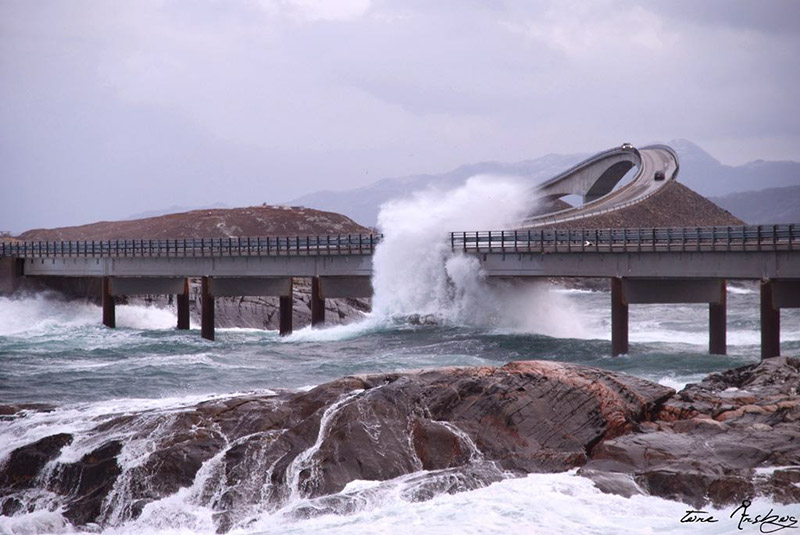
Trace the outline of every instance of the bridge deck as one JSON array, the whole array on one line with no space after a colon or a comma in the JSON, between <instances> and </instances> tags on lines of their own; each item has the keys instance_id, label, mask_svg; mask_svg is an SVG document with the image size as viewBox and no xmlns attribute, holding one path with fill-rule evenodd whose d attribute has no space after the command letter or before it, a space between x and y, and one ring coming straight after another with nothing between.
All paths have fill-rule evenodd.
<instances>
[{"instance_id":1,"label":"bridge deck","mask_svg":"<svg viewBox=\"0 0 800 535\"><path fill-rule=\"evenodd\" d=\"M453 251L477 256L487 275L509 277L534 276L700 278L800 278L800 224L732 227L565 230L556 229L464 232L450 233L450 245ZM24 273L31 276L128 277L201 276L252 277L356 276L369 277L372 273L372 255L381 239L381 235L351 235L345 236L272 237L170 240L127 240L2 243L0 255L25 259Z\"/></svg>"}]
</instances>

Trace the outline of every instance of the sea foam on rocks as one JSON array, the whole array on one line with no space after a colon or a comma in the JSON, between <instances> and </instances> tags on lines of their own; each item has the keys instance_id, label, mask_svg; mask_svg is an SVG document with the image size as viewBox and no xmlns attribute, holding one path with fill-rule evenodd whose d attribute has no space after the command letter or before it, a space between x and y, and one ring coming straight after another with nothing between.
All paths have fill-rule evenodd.
<instances>
[{"instance_id":1,"label":"sea foam on rocks","mask_svg":"<svg viewBox=\"0 0 800 535\"><path fill-rule=\"evenodd\" d=\"M378 487L366 489L352 499L340 493L354 481L387 481L405 477L402 494L411 502L428 499L438 495L479 488L508 477L533 472L559 472L584 465L598 443L631 431L639 422L654 417L674 390L644 380L578 365L529 360L500 367L448 368L416 372L345 377L304 392L280 392L211 400L192 407L148 410L109 417L80 432L55 434L16 448L0 463L0 506L5 516L57 509L74 525L119 526L153 512L155 505L178 495L188 508L211 510L216 531L224 531L247 524L266 512L289 508L302 517L329 512L344 513L355 511L368 495L384 491Z\"/></svg>"}]
</instances>

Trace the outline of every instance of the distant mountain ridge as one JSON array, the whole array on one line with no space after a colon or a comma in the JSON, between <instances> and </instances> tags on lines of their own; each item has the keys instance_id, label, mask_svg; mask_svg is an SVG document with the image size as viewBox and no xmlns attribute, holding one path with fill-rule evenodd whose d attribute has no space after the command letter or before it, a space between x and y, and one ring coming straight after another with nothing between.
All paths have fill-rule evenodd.
<instances>
[{"instance_id":1,"label":"distant mountain ridge","mask_svg":"<svg viewBox=\"0 0 800 535\"><path fill-rule=\"evenodd\" d=\"M382 179L370 185L355 189L336 191L321 191L302 196L285 204L313 207L343 214L366 226L376 226L379 206L388 200L407 196L413 192L430 188L448 189L457 187L473 176L484 174L521 177L530 181L531 186L550 178L586 158L587 154L564 155L550 154L539 158L512 163L492 162L483 162L461 166L447 173L433 175L425 174Z\"/></svg>"},{"instance_id":2,"label":"distant mountain ridge","mask_svg":"<svg viewBox=\"0 0 800 535\"><path fill-rule=\"evenodd\" d=\"M722 164L697 145L685 139L678 139L668 143L678 154L680 162L680 169L678 180L695 191L705 196L720 197L734 193L793 186L800 186L800 163L792 161L771 161L757 160L738 166L730 166Z\"/></svg>"},{"instance_id":3,"label":"distant mountain ridge","mask_svg":"<svg viewBox=\"0 0 800 535\"><path fill-rule=\"evenodd\" d=\"M380 205L391 199L404 197L415 191L430 188L452 188L461 185L467 178L479 174L510 175L526 178L532 186L553 177L589 156L589 154L549 154L538 158L514 163L484 162L461 166L447 173L437 174L425 174L383 179L362 188L337 191L319 191L296 198L286 204L305 206L341 213L364 225L373 226L377 223L377 216ZM800 186L800 163L791 161L774 162L758 160L739 166L725 166L696 144L683 138L666 143L678 152L680 163L678 181L704 196L720 196L732 193L780 187ZM742 219L749 221L747 217L730 210Z\"/></svg>"},{"instance_id":4,"label":"distant mountain ridge","mask_svg":"<svg viewBox=\"0 0 800 535\"><path fill-rule=\"evenodd\" d=\"M773 224L800 223L800 185L778 188L768 188L763 190L734 193L719 197L710 197L711 201L735 215L749 224Z\"/></svg>"}]
</instances>

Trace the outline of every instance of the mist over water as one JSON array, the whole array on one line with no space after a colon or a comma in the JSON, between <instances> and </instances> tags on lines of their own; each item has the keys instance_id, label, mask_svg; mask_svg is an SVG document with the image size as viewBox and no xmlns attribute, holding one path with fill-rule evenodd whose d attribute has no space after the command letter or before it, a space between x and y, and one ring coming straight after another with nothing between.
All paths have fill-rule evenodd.
<instances>
[{"instance_id":1,"label":"mist over water","mask_svg":"<svg viewBox=\"0 0 800 535\"><path fill-rule=\"evenodd\" d=\"M489 280L481 269L476 258L451 251L449 232L457 231L494 230L511 228L530 212L537 202L528 183L514 178L480 175L471 178L462 186L449 191L429 190L415 193L411 198L385 203L379 212L378 224L385 237L374 255L374 278L373 318L384 320L408 320L417 322L499 329L507 331L565 337L584 338L588 336L578 312L564 296L551 292L542 282L516 282Z\"/></svg>"},{"instance_id":2,"label":"mist over water","mask_svg":"<svg viewBox=\"0 0 800 535\"><path fill-rule=\"evenodd\" d=\"M375 290L373 313L380 317L419 315L429 315L443 320L458 321L460 315L455 303L470 296L466 293L473 278L481 275L475 271L447 265L453 256L450 250L449 232L459 230L504 228L527 212L532 199L522 183L508 177L477 176L468 180L463 186L447 192L432 190L417 192L411 198L388 202L381 207L378 218L378 225L385 237L377 249L373 261L374 270L373 283ZM456 278L448 277L450 270ZM467 278L458 277L466 272Z\"/></svg>"}]
</instances>

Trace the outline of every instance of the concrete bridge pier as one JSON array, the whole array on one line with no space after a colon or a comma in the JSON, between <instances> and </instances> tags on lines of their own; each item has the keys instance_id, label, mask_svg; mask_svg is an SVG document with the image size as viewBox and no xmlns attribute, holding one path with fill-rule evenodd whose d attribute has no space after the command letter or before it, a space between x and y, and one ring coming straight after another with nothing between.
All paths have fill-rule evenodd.
<instances>
[{"instance_id":1,"label":"concrete bridge pier","mask_svg":"<svg viewBox=\"0 0 800 535\"><path fill-rule=\"evenodd\" d=\"M190 303L189 280L187 277L184 281L183 292L176 294L177 316L177 330L188 330L190 327Z\"/></svg>"},{"instance_id":2,"label":"concrete bridge pier","mask_svg":"<svg viewBox=\"0 0 800 535\"><path fill-rule=\"evenodd\" d=\"M279 335L284 336L291 334L293 329L293 282L291 278L288 279L288 293L279 297ZM323 303L323 311L324 309L324 301Z\"/></svg>"},{"instance_id":3,"label":"concrete bridge pier","mask_svg":"<svg viewBox=\"0 0 800 535\"><path fill-rule=\"evenodd\" d=\"M103 311L103 324L111 328L115 327L115 297L120 296L145 295L177 295L178 315L177 328L182 329L189 329L189 302L188 279L175 277L113 277L103 276L101 290Z\"/></svg>"},{"instance_id":4,"label":"concrete bridge pier","mask_svg":"<svg viewBox=\"0 0 800 535\"><path fill-rule=\"evenodd\" d=\"M623 354L627 354L629 350L629 317L628 304L625 297L622 278L611 278L611 309L612 331L612 356L617 356Z\"/></svg>"},{"instance_id":5,"label":"concrete bridge pier","mask_svg":"<svg viewBox=\"0 0 800 535\"><path fill-rule=\"evenodd\" d=\"M104 326L111 328L115 328L116 324L115 317L115 299L112 293L111 277L103 277L102 282L102 321Z\"/></svg>"},{"instance_id":6,"label":"concrete bridge pier","mask_svg":"<svg viewBox=\"0 0 800 535\"><path fill-rule=\"evenodd\" d=\"M216 277L202 276L201 299L202 316L201 321L201 337L213 341L215 336L214 314L215 316L214 299L218 297L254 296L276 296L280 297L279 323L281 335L291 334L292 330L292 308L293 304L292 291L292 277Z\"/></svg>"},{"instance_id":7,"label":"concrete bridge pier","mask_svg":"<svg viewBox=\"0 0 800 535\"><path fill-rule=\"evenodd\" d=\"M760 293L761 339L761 359L775 357L780 355L780 308L800 308L800 280L776 280L766 279L761 281Z\"/></svg>"},{"instance_id":8,"label":"concrete bridge pier","mask_svg":"<svg viewBox=\"0 0 800 535\"><path fill-rule=\"evenodd\" d=\"M726 338L726 281L722 279L655 279L611 278L612 356L628 353L629 347L628 333L629 325L628 308L630 304L642 304L701 303L709 303L709 353L725 355L727 351Z\"/></svg>"},{"instance_id":9,"label":"concrete bridge pier","mask_svg":"<svg viewBox=\"0 0 800 535\"><path fill-rule=\"evenodd\" d=\"M373 293L370 276L332 276L322 277L312 277L311 309L312 317L312 326L324 323L325 319L325 299L332 298L367 298L372 297Z\"/></svg>"},{"instance_id":10,"label":"concrete bridge pier","mask_svg":"<svg viewBox=\"0 0 800 535\"><path fill-rule=\"evenodd\" d=\"M24 259L9 257L2 257L0 260L0 295L11 295L17 290L22 280L24 272Z\"/></svg>"},{"instance_id":11,"label":"concrete bridge pier","mask_svg":"<svg viewBox=\"0 0 800 535\"><path fill-rule=\"evenodd\" d=\"M726 281L722 281L720 300L716 303L709 303L709 353L716 355L727 355L727 286Z\"/></svg>"},{"instance_id":12,"label":"concrete bridge pier","mask_svg":"<svg viewBox=\"0 0 800 535\"><path fill-rule=\"evenodd\" d=\"M325 300L322 296L321 282L320 277L316 276L311 278L311 295L310 299L311 305L311 323L312 327L317 325L324 324L325 320Z\"/></svg>"},{"instance_id":13,"label":"concrete bridge pier","mask_svg":"<svg viewBox=\"0 0 800 535\"><path fill-rule=\"evenodd\" d=\"M214 298L211 293L211 277L203 276L201 282L201 334L202 338L213 341L215 338L215 330L214 326L215 322L215 309Z\"/></svg>"}]
</instances>

